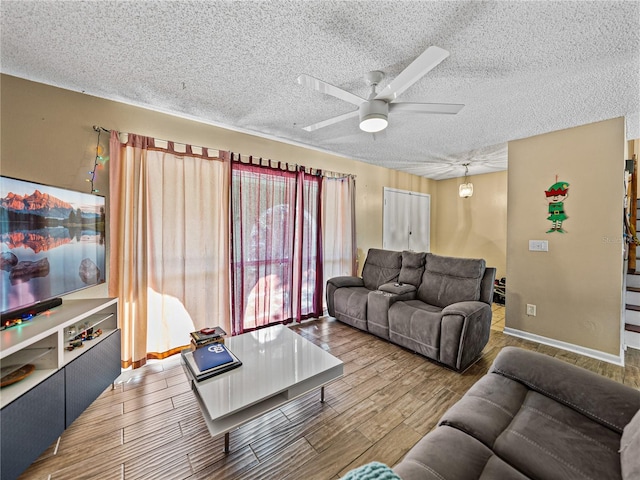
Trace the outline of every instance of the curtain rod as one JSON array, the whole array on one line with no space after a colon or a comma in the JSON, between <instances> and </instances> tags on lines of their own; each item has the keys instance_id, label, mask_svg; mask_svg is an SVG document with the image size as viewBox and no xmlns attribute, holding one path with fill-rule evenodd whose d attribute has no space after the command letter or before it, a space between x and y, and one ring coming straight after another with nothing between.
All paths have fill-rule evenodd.
<instances>
[{"instance_id":1,"label":"curtain rod","mask_svg":"<svg viewBox=\"0 0 640 480\"><path fill-rule=\"evenodd\" d=\"M196 145L192 145L181 142L174 141L162 139L155 137L149 137L154 139L154 141L161 142L168 144L171 143L175 145L189 146L198 149L206 150L209 152L217 152L216 156L219 155L220 150L210 147L205 147ZM93 129L96 133L101 131L110 133L113 131L100 126L93 125ZM123 132L115 130L121 138L124 135L140 135L138 134L133 134L129 132ZM159 149L164 147L158 146ZM180 153L188 153L186 152L177 152Z\"/></svg>"},{"instance_id":2,"label":"curtain rod","mask_svg":"<svg viewBox=\"0 0 640 480\"><path fill-rule=\"evenodd\" d=\"M275 168L274 165L281 170L292 171L296 171L302 169L309 174L332 178L340 178L349 177L356 178L356 175L343 173L322 169L300 165L296 163L289 164L288 162L277 161L269 158L264 158L260 156L247 155L235 152L231 152L231 160L236 162L261 166L265 165L271 168ZM242 157L248 158L248 161L243 161Z\"/></svg>"},{"instance_id":3,"label":"curtain rod","mask_svg":"<svg viewBox=\"0 0 640 480\"><path fill-rule=\"evenodd\" d=\"M315 171L321 171L322 176L338 178L345 177L351 177L355 179L357 175L343 173L310 167L306 167L296 164L292 164L295 171L301 167L309 170L309 174ZM259 159L259 164L262 164L263 157L236 153L240 158L236 161L241 161L242 156L248 157L250 163L253 163L253 159ZM111 133L112 130L100 126L94 125L92 129L96 132L104 131L103 132ZM175 144L188 145L184 143L160 139L154 137L156 140L167 143L171 142ZM269 159L265 159L270 167L272 162L282 165L282 162ZM128 132L123 132L117 131L118 135L129 134ZM206 148L209 150L215 150L208 147L195 146L198 148ZM284 165L289 165L286 161ZM229 152L233 154L235 152Z\"/></svg>"}]
</instances>

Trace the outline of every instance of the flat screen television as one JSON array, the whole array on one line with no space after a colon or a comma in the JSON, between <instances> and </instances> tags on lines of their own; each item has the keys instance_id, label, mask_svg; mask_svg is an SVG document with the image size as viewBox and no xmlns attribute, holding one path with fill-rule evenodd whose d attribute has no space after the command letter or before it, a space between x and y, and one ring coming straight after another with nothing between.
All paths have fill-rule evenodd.
<instances>
[{"instance_id":1,"label":"flat screen television","mask_svg":"<svg viewBox=\"0 0 640 480\"><path fill-rule=\"evenodd\" d=\"M38 305L57 305L60 296L105 282L106 253L105 238L105 197L36 183L0 175L0 253L1 299L0 309L3 327L9 325L6 320L22 316L26 318L38 312Z\"/></svg>"}]
</instances>

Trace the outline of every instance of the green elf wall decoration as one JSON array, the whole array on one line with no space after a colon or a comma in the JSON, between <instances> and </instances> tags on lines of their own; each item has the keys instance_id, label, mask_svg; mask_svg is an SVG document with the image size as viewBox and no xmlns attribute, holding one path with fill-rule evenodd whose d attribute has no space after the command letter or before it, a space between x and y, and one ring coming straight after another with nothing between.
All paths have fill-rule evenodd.
<instances>
[{"instance_id":1,"label":"green elf wall decoration","mask_svg":"<svg viewBox=\"0 0 640 480\"><path fill-rule=\"evenodd\" d=\"M565 214L564 207L564 201L568 196L568 191L569 183L562 181L558 181L556 175L556 182L548 188L545 192L548 204L548 210L549 216L546 218L552 222L552 226L546 233L558 232L559 233L566 233L562 228L562 222L569 217Z\"/></svg>"}]
</instances>

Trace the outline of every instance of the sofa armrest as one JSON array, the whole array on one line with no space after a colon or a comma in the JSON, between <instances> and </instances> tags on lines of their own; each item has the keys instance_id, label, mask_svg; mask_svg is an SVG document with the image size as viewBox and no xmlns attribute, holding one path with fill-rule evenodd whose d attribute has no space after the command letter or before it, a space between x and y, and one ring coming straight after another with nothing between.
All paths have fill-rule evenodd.
<instances>
[{"instance_id":1,"label":"sofa armrest","mask_svg":"<svg viewBox=\"0 0 640 480\"><path fill-rule=\"evenodd\" d=\"M502 375L520 383L535 391L547 396L583 414L595 421L621 434L634 415L640 408L640 391L634 389L585 369L544 354L513 347L505 347L497 356L489 372Z\"/></svg>"},{"instance_id":2,"label":"sofa armrest","mask_svg":"<svg viewBox=\"0 0 640 480\"><path fill-rule=\"evenodd\" d=\"M491 306L481 301L463 301L446 306L442 311L440 350L440 361L451 366L461 372L477 360L489 339L492 314Z\"/></svg>"},{"instance_id":3,"label":"sofa armrest","mask_svg":"<svg viewBox=\"0 0 640 480\"><path fill-rule=\"evenodd\" d=\"M334 277L327 280L327 284L334 286L335 288L350 287L355 287L364 286L363 278L352 276L337 276L339 277Z\"/></svg>"},{"instance_id":4,"label":"sofa armrest","mask_svg":"<svg viewBox=\"0 0 640 480\"><path fill-rule=\"evenodd\" d=\"M362 278L354 276L336 276L338 277L333 277L327 280L325 291L326 297L327 311L330 316L335 317L335 312L334 295L336 290L345 287L360 287L364 286L364 282Z\"/></svg>"},{"instance_id":5,"label":"sofa armrest","mask_svg":"<svg viewBox=\"0 0 640 480\"><path fill-rule=\"evenodd\" d=\"M443 316L450 315L460 315L466 317L472 316L476 316L480 315L488 309L490 312L490 307L486 303L479 301L466 301L452 304L445 307L442 311Z\"/></svg>"},{"instance_id":6,"label":"sofa armrest","mask_svg":"<svg viewBox=\"0 0 640 480\"><path fill-rule=\"evenodd\" d=\"M385 292L403 296L402 300L406 300L415 298L415 293L417 290L416 286L406 283L396 283L392 282L381 285L378 290ZM412 294L414 295L407 295Z\"/></svg>"}]
</instances>

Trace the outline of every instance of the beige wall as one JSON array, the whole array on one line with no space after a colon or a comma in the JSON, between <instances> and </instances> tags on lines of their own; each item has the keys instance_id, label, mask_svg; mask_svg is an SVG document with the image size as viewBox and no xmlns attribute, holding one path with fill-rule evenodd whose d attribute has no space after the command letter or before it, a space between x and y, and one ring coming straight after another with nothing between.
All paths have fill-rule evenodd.
<instances>
[{"instance_id":1,"label":"beige wall","mask_svg":"<svg viewBox=\"0 0 640 480\"><path fill-rule=\"evenodd\" d=\"M484 258L489 266L497 267L497 279L506 275L507 204L507 171L469 177L474 187L474 194L468 198L459 198L458 188L464 177L438 181L433 201L432 242L434 252L443 255L477 258Z\"/></svg>"},{"instance_id":2,"label":"beige wall","mask_svg":"<svg viewBox=\"0 0 640 480\"><path fill-rule=\"evenodd\" d=\"M6 175L89 192L87 172L92 169L97 135L92 129L94 125L125 132L135 133L173 141L269 158L275 160L356 175L356 215L359 262L361 266L369 248L382 246L382 214L383 188L388 187L434 194L435 181L312 150L164 114L8 76L3 74L0 78L1 112L2 127L1 132L0 172ZM96 185L102 195L108 192L108 171L100 171ZM108 134L103 134L101 143L108 147Z\"/></svg>"},{"instance_id":3,"label":"beige wall","mask_svg":"<svg viewBox=\"0 0 640 480\"><path fill-rule=\"evenodd\" d=\"M356 175L356 219L360 267L368 249L382 245L382 207L384 186L432 194L431 250L437 254L486 258L488 264L498 268L498 276L507 276L507 328L619 355L622 266L621 224L622 172L624 156L624 120L617 119L509 143L509 172L473 176L474 196L467 199L458 198L457 189L461 179L435 181L300 147L290 145L148 110L2 75L0 79L1 111L0 170L2 174L80 190L88 191L87 172L92 168L96 138L93 125L220 149L224 149ZM566 202L569 218L565 223L567 234L547 234L545 190L553 183L556 174L571 184L570 196ZM527 252L528 239L549 239L549 253ZM102 193L108 193L107 171L101 171L96 186ZM537 304L537 317L526 317L525 303ZM88 289L84 295L98 295L94 289Z\"/></svg>"},{"instance_id":4,"label":"beige wall","mask_svg":"<svg viewBox=\"0 0 640 480\"><path fill-rule=\"evenodd\" d=\"M620 351L623 259L622 226L623 180L625 139L624 118L606 121L511 142L509 148L507 243L507 292L506 327L618 356ZM556 176L570 184L565 210L569 218L564 222L565 234L545 232L550 228L544 192L554 183ZM548 240L549 253L527 251L530 240ZM536 304L537 316L526 316L526 304Z\"/></svg>"}]
</instances>

